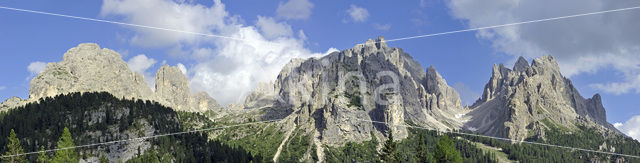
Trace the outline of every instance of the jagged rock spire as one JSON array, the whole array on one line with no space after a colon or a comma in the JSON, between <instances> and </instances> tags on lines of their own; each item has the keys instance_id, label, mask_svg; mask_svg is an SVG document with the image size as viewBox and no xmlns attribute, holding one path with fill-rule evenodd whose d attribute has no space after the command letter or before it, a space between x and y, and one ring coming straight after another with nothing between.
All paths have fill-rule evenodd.
<instances>
[{"instance_id":1,"label":"jagged rock spire","mask_svg":"<svg viewBox=\"0 0 640 163\"><path fill-rule=\"evenodd\" d=\"M465 127L477 129L478 132L490 135L521 139L527 138L531 133L540 132L543 127L539 121L546 119L554 123L571 128L576 122L605 127L610 130L617 131L613 126L606 121L606 114L598 93L589 99L583 98L569 80L562 76L557 61L551 56L544 56L534 59L530 67L524 58L520 57L514 65L513 71L501 65L493 67L493 73L484 90L482 98L472 106L474 118Z\"/></svg>"},{"instance_id":2,"label":"jagged rock spire","mask_svg":"<svg viewBox=\"0 0 640 163\"><path fill-rule=\"evenodd\" d=\"M515 71L522 72L520 71L525 71L530 67L527 61L524 57L520 56L514 65L513 70Z\"/></svg>"},{"instance_id":3,"label":"jagged rock spire","mask_svg":"<svg viewBox=\"0 0 640 163\"><path fill-rule=\"evenodd\" d=\"M30 81L29 99L23 101L12 99L12 101L19 101L21 104L14 104L17 106L30 102L36 101L43 97L47 97L74 92L107 92L117 97L131 98L156 101L164 105L169 106L175 109L185 111L205 111L209 109L217 109L221 108L216 101L204 93L191 94L187 77L176 67L164 66L158 70L156 78L156 92L153 92L150 86L146 83L143 75L137 72L132 71L117 52L106 48L102 49L96 43L84 43L70 49L65 53L61 62L47 64L46 68Z\"/></svg>"}]
</instances>

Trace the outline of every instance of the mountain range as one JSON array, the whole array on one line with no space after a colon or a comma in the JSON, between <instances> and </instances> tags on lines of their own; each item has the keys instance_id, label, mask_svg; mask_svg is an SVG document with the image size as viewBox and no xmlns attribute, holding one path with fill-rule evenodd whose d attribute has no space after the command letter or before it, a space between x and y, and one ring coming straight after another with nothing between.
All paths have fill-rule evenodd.
<instances>
[{"instance_id":1,"label":"mountain range","mask_svg":"<svg viewBox=\"0 0 640 163\"><path fill-rule=\"evenodd\" d=\"M511 69L502 64L494 65L481 97L471 106L463 106L458 93L446 81L433 66L426 68L401 49L387 46L384 38L378 37L348 49L318 57L291 60L281 71L277 78L272 81L259 84L246 98L244 102L223 107L206 93L191 91L186 75L177 68L166 65L157 70L153 89L146 84L144 76L131 70L118 53L91 43L82 44L70 49L65 53L61 62L47 64L46 68L31 80L28 99L10 98L0 104L0 112L6 112L46 98L79 92L106 92L121 99L137 99L153 101L179 112L188 112L208 117L190 123L203 125L208 123L231 124L277 120L276 122L250 127L208 131L207 135L212 139L223 140L228 144L237 145L275 161L291 157L299 161L330 161L332 150L371 140L385 140L391 131L396 141L414 140L416 131L413 126L439 131L458 131L525 141L553 142L552 138L559 132L566 134L580 133L588 129L606 140L630 139L606 121L606 112L602 104L600 95L596 94L589 98L584 98L567 78L562 75L557 62L552 56L544 56L533 60L531 64L521 56ZM598 142L598 151L619 152L612 143ZM272 146L271 150L255 147L262 139L272 139L263 146ZM620 158L609 157L604 159L620 162ZM304 147L294 152L292 147ZM382 144L373 144L379 149ZM127 158L133 157L130 153Z\"/></svg>"}]
</instances>

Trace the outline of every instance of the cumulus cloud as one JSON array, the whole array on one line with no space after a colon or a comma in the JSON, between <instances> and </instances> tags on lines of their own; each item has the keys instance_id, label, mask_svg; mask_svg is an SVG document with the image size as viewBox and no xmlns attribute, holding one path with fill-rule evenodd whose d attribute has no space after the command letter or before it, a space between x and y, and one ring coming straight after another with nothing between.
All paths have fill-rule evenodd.
<instances>
[{"instance_id":1,"label":"cumulus cloud","mask_svg":"<svg viewBox=\"0 0 640 163\"><path fill-rule=\"evenodd\" d=\"M101 8L100 15L104 17L114 16L125 16L124 21L137 24L175 30L187 31L196 33L211 34L214 32L224 32L228 26L225 21L232 21L234 20L225 19L229 14L224 10L225 6L218 0L214 0L214 5L208 7L197 4L177 3L170 0L104 0ZM161 47L183 43L196 43L203 40L201 36L191 34L176 32L169 32L165 30L138 28L131 28L137 33L129 39L132 44L147 47Z\"/></svg>"},{"instance_id":2,"label":"cumulus cloud","mask_svg":"<svg viewBox=\"0 0 640 163\"><path fill-rule=\"evenodd\" d=\"M352 4L349 9L346 10L347 14L348 13L350 20L346 20L343 22L350 22L348 21L359 22L364 22L368 19L369 15L369 13L367 9L360 7L357 6Z\"/></svg>"},{"instance_id":3,"label":"cumulus cloud","mask_svg":"<svg viewBox=\"0 0 640 163\"><path fill-rule=\"evenodd\" d=\"M389 30L391 28L391 24L381 24L375 23L373 26L375 29L385 31Z\"/></svg>"},{"instance_id":4,"label":"cumulus cloud","mask_svg":"<svg viewBox=\"0 0 640 163\"><path fill-rule=\"evenodd\" d=\"M308 19L310 16L312 12L311 11L314 6L310 1L306 0L290 0L285 3L280 3L276 11L276 14L278 18L289 19Z\"/></svg>"},{"instance_id":5,"label":"cumulus cloud","mask_svg":"<svg viewBox=\"0 0 640 163\"><path fill-rule=\"evenodd\" d=\"M135 56L128 60L127 63L129 67L132 71L137 72L144 75L144 77L148 85L152 88L154 88L155 82L153 74L151 72L147 72L147 70L157 62L155 59L147 57L146 55L142 54Z\"/></svg>"},{"instance_id":6,"label":"cumulus cloud","mask_svg":"<svg viewBox=\"0 0 640 163\"><path fill-rule=\"evenodd\" d=\"M178 27L183 26L190 28L180 28L185 30L193 29L197 32L214 34L241 39L227 39L214 37L186 36L181 34L133 29L136 33L131 39L142 38L158 38L164 35L175 35L175 37L168 37L175 45L161 44L150 42L146 44L161 45L168 47L170 55L188 56L195 62L187 72L185 67L186 74L190 77L192 91L204 91L212 96L222 104L228 104L243 101L246 95L260 82L275 80L282 67L293 58L305 58L324 55L321 53L314 53L304 47L304 40L306 36L301 30L298 34L299 39L295 37L290 26L284 22L279 22L269 17L259 16L255 26L241 24L241 18L229 15L220 1L216 1L210 6L204 6L197 4L187 4L166 0L144 0L150 4L140 3L136 0L120 0L107 5L106 1L102 13L109 15L118 16L128 23L143 24L151 22L158 26ZM138 19L157 12L166 15L176 15L176 21L146 20ZM280 5L280 13L287 13L292 11L284 11L287 6L302 2L293 0ZM280 16L284 18L293 19L296 17ZM164 40L148 40L153 41L167 42Z\"/></svg>"},{"instance_id":7,"label":"cumulus cloud","mask_svg":"<svg viewBox=\"0 0 640 163\"><path fill-rule=\"evenodd\" d=\"M45 69L47 63L38 61L34 62L32 62L28 65L27 70L30 72L31 76L37 75L39 73Z\"/></svg>"},{"instance_id":8,"label":"cumulus cloud","mask_svg":"<svg viewBox=\"0 0 640 163\"><path fill-rule=\"evenodd\" d=\"M179 70L180 68L180 70L183 74L187 75L187 70L186 66L181 63L178 63L177 66Z\"/></svg>"},{"instance_id":9,"label":"cumulus cloud","mask_svg":"<svg viewBox=\"0 0 640 163\"><path fill-rule=\"evenodd\" d=\"M273 18L269 17L258 16L258 21L257 19L256 25L260 30L263 35L268 39L272 39L280 37L288 37L293 35L293 33L291 28L292 27L287 24L283 22L276 22Z\"/></svg>"},{"instance_id":10,"label":"cumulus cloud","mask_svg":"<svg viewBox=\"0 0 640 163\"><path fill-rule=\"evenodd\" d=\"M629 136L635 139L640 141L640 115L637 115L628 120L627 122L623 123L615 123L614 126L619 130Z\"/></svg>"},{"instance_id":11,"label":"cumulus cloud","mask_svg":"<svg viewBox=\"0 0 640 163\"><path fill-rule=\"evenodd\" d=\"M623 74L624 82L616 83L601 83L592 85L603 91L613 93L626 93L634 90L638 94L640 81L637 77L640 73L640 44L640 29L640 21L635 20L640 16L640 12L626 11L542 22L482 30L477 32L476 36L490 41L496 51L502 52L515 57L522 55L528 58L538 57L546 54L553 55L558 61L564 75L571 76L583 73L594 73L603 68L611 67ZM470 28L480 27L571 15L636 6L640 5L637 1L578 0L558 1L549 0L531 1L485 1L463 0L452 0L447 3L454 17L465 20Z\"/></svg>"},{"instance_id":12,"label":"cumulus cloud","mask_svg":"<svg viewBox=\"0 0 640 163\"><path fill-rule=\"evenodd\" d=\"M152 58L148 58L146 55L142 54L140 54L128 60L127 63L130 69L133 71L141 73L147 72L145 71L152 66L157 62L156 60Z\"/></svg>"}]
</instances>

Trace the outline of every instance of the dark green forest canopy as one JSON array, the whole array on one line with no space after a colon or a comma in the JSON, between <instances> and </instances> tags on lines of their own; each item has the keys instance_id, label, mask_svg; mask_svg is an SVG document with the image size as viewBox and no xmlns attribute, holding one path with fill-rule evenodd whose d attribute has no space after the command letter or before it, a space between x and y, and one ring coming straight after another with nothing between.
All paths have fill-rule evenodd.
<instances>
[{"instance_id":1,"label":"dark green forest canopy","mask_svg":"<svg viewBox=\"0 0 640 163\"><path fill-rule=\"evenodd\" d=\"M153 135L180 132L193 129L195 122L204 124L203 128L210 128L222 125L209 121L207 117L199 113L177 112L172 109L150 101L121 99L104 92L97 93L74 93L41 99L40 101L0 113L0 153L6 153L10 130L14 129L25 152L40 151L41 145L48 149L55 149L56 143L61 136L64 127L68 127L76 145L82 145L110 141L128 139L113 133L104 133L110 128L115 128L121 132L139 128L139 120L144 119L154 130ZM409 138L397 142L397 152L402 162L415 162L421 134L428 161L433 161L437 142L444 134L452 139L456 150L460 152L463 162L496 162L496 156L481 149L474 143L479 143L499 149L511 160L526 162L588 162L592 161L613 162L617 160L628 162L640 162L635 158L571 150L561 148L503 141L488 138L444 133L428 130L409 129ZM259 153L248 152L237 144L232 145L228 142L211 141L206 133L188 133L149 139L152 148L144 150L142 154L133 158L128 162L164 162L172 160L179 162L269 162L272 158L265 158ZM603 135L592 128L578 125L578 130L571 132L559 132L562 130L552 128L547 131L545 139L527 139L530 141L599 151L602 144L609 146L607 150L615 148L613 152L637 156L640 155L640 143L630 138L620 135ZM382 141L376 139L372 134L373 139L361 142L349 142L343 147L327 147L313 150L324 150L327 162L377 162L377 147ZM297 161L304 157L301 151L312 144L311 139L306 134L295 132L291 142L281 155L281 160ZM92 157L100 157L102 152L108 152L97 146L75 149L81 158ZM104 140L94 139L85 133L99 131L108 135ZM26 156L29 161L36 161L38 154ZM256 138L256 141L271 139L273 137ZM101 114L101 120L91 120ZM47 156L53 156L55 152L48 152ZM279 144L278 141L271 144Z\"/></svg>"},{"instance_id":2,"label":"dark green forest canopy","mask_svg":"<svg viewBox=\"0 0 640 163\"><path fill-rule=\"evenodd\" d=\"M62 135L62 131L65 127L69 127L76 145L82 145L127 139L112 133L108 133L108 128L116 127L120 132L140 127L138 122L143 119L155 129L152 135L180 132L184 131L186 127L181 124L181 119L207 119L202 115L195 113L177 112L172 109L150 101L119 99L106 92L96 93L73 93L44 98L35 103L30 103L24 106L0 113L0 152L4 153L8 141L4 138L8 137L11 129L15 130L25 152L40 151L41 145L48 149L55 149L57 140ZM260 162L266 159L259 155L250 153L239 147L231 147L217 141L210 141L206 134L198 133L187 133L183 134L159 137L147 140L152 144L151 152L162 159L169 159L178 162L216 162L220 161L231 162ZM85 158L91 156L98 157L104 151L105 147L94 146L75 149ZM103 140L94 139L86 133L98 131L106 135ZM36 161L38 154L26 156L31 161ZM206 123L205 127L215 127L215 123ZM152 155L150 152L139 157ZM51 156L55 153L51 152L46 154ZM141 158L134 158L135 161Z\"/></svg>"}]
</instances>

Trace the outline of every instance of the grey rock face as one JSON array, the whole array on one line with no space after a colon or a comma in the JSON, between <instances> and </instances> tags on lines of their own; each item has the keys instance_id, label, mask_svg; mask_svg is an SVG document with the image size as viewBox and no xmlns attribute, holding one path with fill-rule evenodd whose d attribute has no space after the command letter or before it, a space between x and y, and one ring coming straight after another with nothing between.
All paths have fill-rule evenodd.
<instances>
[{"instance_id":1,"label":"grey rock face","mask_svg":"<svg viewBox=\"0 0 640 163\"><path fill-rule=\"evenodd\" d=\"M195 94L191 94L189 86L189 82L186 76L182 73L180 69L176 67L172 67L165 65L158 70L156 74L156 92L157 100L164 104L168 105L173 108L180 110L196 112L202 112L206 111L210 109L221 109L222 107L212 98L204 92L199 92Z\"/></svg>"},{"instance_id":2,"label":"grey rock face","mask_svg":"<svg viewBox=\"0 0 640 163\"><path fill-rule=\"evenodd\" d=\"M514 65L513 70L516 71L520 72L523 71L528 70L526 69L530 68L528 61L524 58L525 57L520 56Z\"/></svg>"},{"instance_id":3,"label":"grey rock face","mask_svg":"<svg viewBox=\"0 0 640 163\"><path fill-rule=\"evenodd\" d=\"M104 91L112 93L115 97L139 98L150 97L153 93L144 81L142 74L132 72L124 61L122 61L121 56L114 51L109 49L102 49L96 44L82 44L69 50L64 54L63 61L58 63L49 63L46 68L33 79L32 78L29 96L30 99L39 99L42 97L46 97L73 92Z\"/></svg>"},{"instance_id":4,"label":"grey rock face","mask_svg":"<svg viewBox=\"0 0 640 163\"><path fill-rule=\"evenodd\" d=\"M389 48L381 37L376 40L369 40L364 44L319 58L312 58L305 60L292 60L281 72L273 86L267 86L259 89L247 97L245 104L246 108L281 108L276 109L295 117L297 126L310 132L319 133L317 138L322 144L331 145L341 145L350 141L371 140L371 132L381 141L390 128L395 138L402 139L408 136L406 127L368 122L366 121L378 121L396 124L414 124L441 130L460 128L463 124L454 118L453 112L448 110L463 110L458 95L432 67L425 73L423 67L408 54L397 48Z\"/></svg>"},{"instance_id":5,"label":"grey rock face","mask_svg":"<svg viewBox=\"0 0 640 163\"><path fill-rule=\"evenodd\" d=\"M9 99L3 107L7 109L26 104L28 102L36 101L41 98L74 92L94 92L103 91L108 92L117 97L132 98L157 101L164 105L172 107L177 110L192 111L205 111L209 109L217 109L221 108L215 100L205 94L199 93L195 95L191 95L186 76L182 74L178 68L166 66L162 67L158 72L156 78L156 92L152 91L145 81L143 75L136 72L132 72L119 54L112 50L106 48L102 49L96 44L90 43L85 43L72 48L65 53L61 62L47 64L46 68L31 80L30 86L29 99L23 100Z\"/></svg>"},{"instance_id":6,"label":"grey rock face","mask_svg":"<svg viewBox=\"0 0 640 163\"><path fill-rule=\"evenodd\" d=\"M17 97L12 97L8 99L1 103L0 104L0 112L8 110L14 107L24 105L26 102L26 100L21 99Z\"/></svg>"},{"instance_id":7,"label":"grey rock face","mask_svg":"<svg viewBox=\"0 0 640 163\"><path fill-rule=\"evenodd\" d=\"M479 132L484 134L518 139L522 139L543 133L542 129L546 123L554 123L569 127L574 127L576 123L590 124L604 127L610 130L617 131L613 126L606 121L606 114L601 102L600 96L596 94L590 99L583 98L568 79L563 77L560 72L556 60L549 55L534 59L531 66L521 57L514 66L513 70L506 68L502 65L494 65L492 75L484 90L482 97L472 106L473 110L470 114L473 118L465 125L465 129Z\"/></svg>"}]
</instances>

